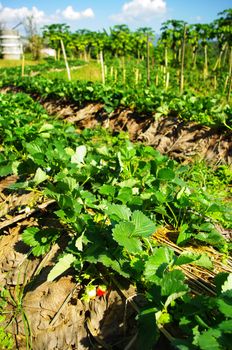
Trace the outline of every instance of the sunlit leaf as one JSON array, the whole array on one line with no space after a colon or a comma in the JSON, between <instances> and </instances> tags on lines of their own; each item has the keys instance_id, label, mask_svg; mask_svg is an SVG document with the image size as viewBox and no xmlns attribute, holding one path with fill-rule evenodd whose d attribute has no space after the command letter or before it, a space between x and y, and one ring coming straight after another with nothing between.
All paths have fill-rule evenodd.
<instances>
[{"instance_id":1,"label":"sunlit leaf","mask_svg":"<svg viewBox=\"0 0 232 350\"><path fill-rule=\"evenodd\" d=\"M59 259L59 260L49 273L47 279L47 281L51 282L52 281L58 277L63 273L70 268L72 264L75 260L76 258L71 254L65 254L64 256Z\"/></svg>"},{"instance_id":2,"label":"sunlit leaf","mask_svg":"<svg viewBox=\"0 0 232 350\"><path fill-rule=\"evenodd\" d=\"M84 163L84 159L87 153L87 149L85 145L82 145L78 147L77 146L75 154L71 157L71 162L77 164L79 164Z\"/></svg>"}]
</instances>

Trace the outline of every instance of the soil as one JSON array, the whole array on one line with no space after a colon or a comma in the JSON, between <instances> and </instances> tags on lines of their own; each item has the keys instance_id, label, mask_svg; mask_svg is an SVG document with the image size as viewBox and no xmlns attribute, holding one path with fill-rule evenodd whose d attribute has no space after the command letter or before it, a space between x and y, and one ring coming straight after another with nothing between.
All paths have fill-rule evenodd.
<instances>
[{"instance_id":1,"label":"soil","mask_svg":"<svg viewBox=\"0 0 232 350\"><path fill-rule=\"evenodd\" d=\"M8 325L7 331L13 334L16 344L15 349L26 349L27 338L33 350L58 349L78 349L82 350L91 349L123 349L136 336L136 324L135 320L136 312L127 299L135 294L134 289L128 285L121 289L115 288L110 288L105 296L96 298L88 303L82 300L83 286L75 282L75 272L70 270L58 279L52 282L47 281L48 274L67 241L67 232L53 216L54 208L50 207L42 211L38 211L36 215L28 215L22 220L5 228L0 239L0 281L1 289L5 288L9 291L11 296L6 297L7 304L5 325ZM33 257L30 253L30 249L21 241L21 235L24 229L31 226L52 227L63 230L63 236L42 259Z\"/></svg>"},{"instance_id":2,"label":"soil","mask_svg":"<svg viewBox=\"0 0 232 350\"><path fill-rule=\"evenodd\" d=\"M109 115L105 112L103 104L90 104L80 109L71 104L59 104L53 101L47 101L42 104L50 115L57 115L63 118L68 122L73 123L80 129L89 128L93 128L100 125L115 132L125 131L129 133L131 141L139 141L155 148L161 152L180 162L191 162L195 160L204 160L209 163L218 165L227 164L232 165L232 131L223 129L212 128L194 123L196 122L185 121L175 116L160 117L157 121L152 116L140 115L128 109L119 109Z\"/></svg>"}]
</instances>

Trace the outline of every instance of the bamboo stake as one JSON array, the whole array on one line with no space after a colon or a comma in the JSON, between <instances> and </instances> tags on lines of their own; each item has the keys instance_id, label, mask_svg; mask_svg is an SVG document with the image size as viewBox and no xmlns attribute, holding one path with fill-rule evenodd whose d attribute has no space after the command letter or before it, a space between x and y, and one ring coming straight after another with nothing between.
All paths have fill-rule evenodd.
<instances>
[{"instance_id":1,"label":"bamboo stake","mask_svg":"<svg viewBox=\"0 0 232 350\"><path fill-rule=\"evenodd\" d=\"M105 76L104 63L103 52L101 49L100 54L101 69L102 77L102 82L104 86L105 83Z\"/></svg>"},{"instance_id":2,"label":"bamboo stake","mask_svg":"<svg viewBox=\"0 0 232 350\"><path fill-rule=\"evenodd\" d=\"M60 40L62 51L64 58L67 72L68 80L71 81L71 77L70 70L67 58L65 49L64 44L62 39L60 39Z\"/></svg>"},{"instance_id":3,"label":"bamboo stake","mask_svg":"<svg viewBox=\"0 0 232 350\"><path fill-rule=\"evenodd\" d=\"M118 72L116 67L115 70L114 76L115 82L117 82Z\"/></svg>"},{"instance_id":4,"label":"bamboo stake","mask_svg":"<svg viewBox=\"0 0 232 350\"><path fill-rule=\"evenodd\" d=\"M112 65L110 68L110 77L113 78L114 74L114 68Z\"/></svg>"},{"instance_id":5,"label":"bamboo stake","mask_svg":"<svg viewBox=\"0 0 232 350\"><path fill-rule=\"evenodd\" d=\"M123 56L121 61L122 75L123 84L125 84L126 80L126 76L125 61L125 56Z\"/></svg>"},{"instance_id":6,"label":"bamboo stake","mask_svg":"<svg viewBox=\"0 0 232 350\"><path fill-rule=\"evenodd\" d=\"M217 87L217 78L215 74L214 77L214 81L213 79L214 84L214 88L216 91Z\"/></svg>"},{"instance_id":7,"label":"bamboo stake","mask_svg":"<svg viewBox=\"0 0 232 350\"><path fill-rule=\"evenodd\" d=\"M182 42L181 57L181 65L180 82L180 91L181 95L183 93L184 85L184 66L185 50L186 33L186 25L184 25L183 38Z\"/></svg>"},{"instance_id":8,"label":"bamboo stake","mask_svg":"<svg viewBox=\"0 0 232 350\"><path fill-rule=\"evenodd\" d=\"M228 77L229 83L229 87L227 97L227 102L229 102L230 98L231 91L232 87L232 45L230 49L230 54L229 69L229 73Z\"/></svg>"},{"instance_id":9,"label":"bamboo stake","mask_svg":"<svg viewBox=\"0 0 232 350\"><path fill-rule=\"evenodd\" d=\"M183 93L184 83L184 75L181 75L180 78L180 89L181 95Z\"/></svg>"},{"instance_id":10,"label":"bamboo stake","mask_svg":"<svg viewBox=\"0 0 232 350\"><path fill-rule=\"evenodd\" d=\"M227 45L225 49L224 56L223 54L222 61L222 66L224 66L226 61L227 56L229 48L228 45Z\"/></svg>"},{"instance_id":11,"label":"bamboo stake","mask_svg":"<svg viewBox=\"0 0 232 350\"><path fill-rule=\"evenodd\" d=\"M166 75L165 89L166 91L168 89L169 85L169 80L170 74L168 71Z\"/></svg>"},{"instance_id":12,"label":"bamboo stake","mask_svg":"<svg viewBox=\"0 0 232 350\"><path fill-rule=\"evenodd\" d=\"M155 83L157 87L159 83L159 76L157 72L155 79Z\"/></svg>"},{"instance_id":13,"label":"bamboo stake","mask_svg":"<svg viewBox=\"0 0 232 350\"><path fill-rule=\"evenodd\" d=\"M182 62L181 61L182 54L182 50L180 47L178 50L178 63Z\"/></svg>"},{"instance_id":14,"label":"bamboo stake","mask_svg":"<svg viewBox=\"0 0 232 350\"><path fill-rule=\"evenodd\" d=\"M208 56L207 45L205 45L204 48L204 54L205 58L204 67L204 81L208 76Z\"/></svg>"},{"instance_id":15,"label":"bamboo stake","mask_svg":"<svg viewBox=\"0 0 232 350\"><path fill-rule=\"evenodd\" d=\"M123 84L127 83L126 82L126 70L124 66L123 71Z\"/></svg>"},{"instance_id":16,"label":"bamboo stake","mask_svg":"<svg viewBox=\"0 0 232 350\"><path fill-rule=\"evenodd\" d=\"M25 69L25 57L23 51L22 52L22 74L21 72L22 77L24 77Z\"/></svg>"},{"instance_id":17,"label":"bamboo stake","mask_svg":"<svg viewBox=\"0 0 232 350\"><path fill-rule=\"evenodd\" d=\"M165 47L165 65L166 69L168 65L168 51L166 45Z\"/></svg>"},{"instance_id":18,"label":"bamboo stake","mask_svg":"<svg viewBox=\"0 0 232 350\"><path fill-rule=\"evenodd\" d=\"M167 67L165 66L161 66L162 69L161 70L163 73L163 77L164 87L166 83L166 77Z\"/></svg>"},{"instance_id":19,"label":"bamboo stake","mask_svg":"<svg viewBox=\"0 0 232 350\"><path fill-rule=\"evenodd\" d=\"M214 67L213 70L214 71L218 68L216 67L220 68L221 66L221 62L222 56L224 52L227 45L227 43L223 43L225 44L223 45L219 54L219 57L217 59Z\"/></svg>"},{"instance_id":20,"label":"bamboo stake","mask_svg":"<svg viewBox=\"0 0 232 350\"><path fill-rule=\"evenodd\" d=\"M86 49L84 51L84 59L86 63L88 61Z\"/></svg>"},{"instance_id":21,"label":"bamboo stake","mask_svg":"<svg viewBox=\"0 0 232 350\"><path fill-rule=\"evenodd\" d=\"M135 70L135 84L137 85L138 84L139 76L139 70L137 67Z\"/></svg>"},{"instance_id":22,"label":"bamboo stake","mask_svg":"<svg viewBox=\"0 0 232 350\"><path fill-rule=\"evenodd\" d=\"M149 38L149 34L147 34L147 86L150 86L150 51Z\"/></svg>"},{"instance_id":23,"label":"bamboo stake","mask_svg":"<svg viewBox=\"0 0 232 350\"><path fill-rule=\"evenodd\" d=\"M225 81L224 86L224 90L223 90L225 93L225 89L226 90L229 78L229 75L227 75Z\"/></svg>"}]
</instances>

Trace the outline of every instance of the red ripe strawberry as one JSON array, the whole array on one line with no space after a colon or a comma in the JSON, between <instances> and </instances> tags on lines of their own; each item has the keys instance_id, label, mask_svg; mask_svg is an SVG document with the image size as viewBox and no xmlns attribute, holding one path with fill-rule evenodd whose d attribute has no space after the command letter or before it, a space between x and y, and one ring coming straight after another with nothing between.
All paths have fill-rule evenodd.
<instances>
[{"instance_id":1,"label":"red ripe strawberry","mask_svg":"<svg viewBox=\"0 0 232 350\"><path fill-rule=\"evenodd\" d=\"M104 285L99 285L96 290L96 295L100 297L105 295L107 291L107 287Z\"/></svg>"}]
</instances>

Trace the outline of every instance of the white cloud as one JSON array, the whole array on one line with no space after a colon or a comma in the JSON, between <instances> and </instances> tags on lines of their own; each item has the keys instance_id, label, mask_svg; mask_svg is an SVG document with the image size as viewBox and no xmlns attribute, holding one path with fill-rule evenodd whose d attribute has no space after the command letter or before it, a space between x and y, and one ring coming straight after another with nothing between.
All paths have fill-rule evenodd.
<instances>
[{"instance_id":1,"label":"white cloud","mask_svg":"<svg viewBox=\"0 0 232 350\"><path fill-rule=\"evenodd\" d=\"M93 10L90 8L85 9L87 10L82 11L82 16L85 17L91 18L95 17Z\"/></svg>"},{"instance_id":2,"label":"white cloud","mask_svg":"<svg viewBox=\"0 0 232 350\"><path fill-rule=\"evenodd\" d=\"M123 22L137 20L143 20L148 21L157 16L158 15L162 15L166 13L167 9L166 3L165 0L133 0L129 2L128 2L123 5L121 13L113 15L109 18L117 22Z\"/></svg>"},{"instance_id":3,"label":"white cloud","mask_svg":"<svg viewBox=\"0 0 232 350\"><path fill-rule=\"evenodd\" d=\"M93 18L94 16L93 10L91 8L87 8L86 10L79 12L74 10L72 6L67 6L61 13L65 19L70 20L78 20L82 18Z\"/></svg>"},{"instance_id":4,"label":"white cloud","mask_svg":"<svg viewBox=\"0 0 232 350\"><path fill-rule=\"evenodd\" d=\"M23 20L27 17L29 16L33 16L35 20L38 24L43 23L46 21L46 16L44 12L36 8L38 7L33 6L32 9L26 8L28 7L15 8L3 7L1 4L0 9L0 22L5 24L10 23L15 23Z\"/></svg>"},{"instance_id":5,"label":"white cloud","mask_svg":"<svg viewBox=\"0 0 232 350\"><path fill-rule=\"evenodd\" d=\"M94 18L94 13L92 9L88 8L84 10L79 12L74 10L72 6L68 6L63 10L58 9L52 14L48 15L43 11L39 10L38 8L34 6L30 9L24 6L19 8L15 8L5 7L0 3L0 23L10 27L22 21L29 16L33 16L34 20L39 26L41 25L58 22L67 21L65 22L79 20L87 18Z\"/></svg>"}]
</instances>

